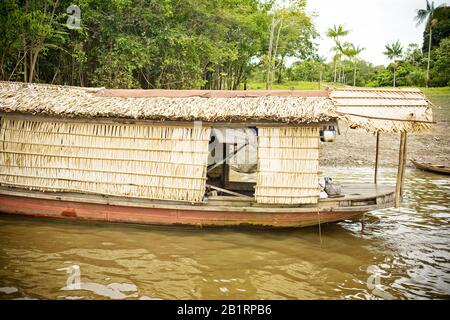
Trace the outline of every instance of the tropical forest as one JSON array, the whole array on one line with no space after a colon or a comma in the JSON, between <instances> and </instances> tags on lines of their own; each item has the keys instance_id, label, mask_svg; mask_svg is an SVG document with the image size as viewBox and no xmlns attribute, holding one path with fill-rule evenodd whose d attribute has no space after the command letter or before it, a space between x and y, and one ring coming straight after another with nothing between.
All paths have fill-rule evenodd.
<instances>
[{"instance_id":1,"label":"tropical forest","mask_svg":"<svg viewBox=\"0 0 450 320\"><path fill-rule=\"evenodd\" d=\"M36 82L77 86L96 86L114 88L215 89L220 90L290 88L317 88L324 84L339 86L398 86L439 87L450 86L450 8L425 0L422 8L417 8L416 22L423 27L423 43L414 43L404 46L398 41L386 44L383 52L390 61L389 65L375 65L359 57L366 48L346 40L351 31L342 24L330 25L325 35L319 33L314 22L315 14L306 10L306 0L279 1L247 0L2 0L0 7L0 79L6 81ZM317 48L317 40L326 37L336 44L327 56L319 55Z\"/></svg>"}]
</instances>

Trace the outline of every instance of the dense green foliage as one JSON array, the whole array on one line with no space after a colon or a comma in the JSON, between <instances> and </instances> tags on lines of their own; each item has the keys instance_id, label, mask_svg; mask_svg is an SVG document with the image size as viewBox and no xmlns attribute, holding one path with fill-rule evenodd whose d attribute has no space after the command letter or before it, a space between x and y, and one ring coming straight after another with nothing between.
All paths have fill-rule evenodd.
<instances>
[{"instance_id":1,"label":"dense green foliage","mask_svg":"<svg viewBox=\"0 0 450 320\"><path fill-rule=\"evenodd\" d=\"M318 36L312 18L305 10L306 0L288 0L280 7L275 0L29 0L1 0L0 7L0 80L4 80L118 88L179 88L228 89L247 88L247 83L260 83L262 88L283 87L307 81L362 86L392 86L395 79L397 86L424 86L427 82L426 74L428 49L421 50L419 45L412 44L393 59L389 66L375 66L358 58L363 48L344 41L349 32L340 25L331 27L326 35L336 43L328 58L318 56L316 42ZM450 63L449 8L435 8L430 65L430 86L449 86ZM72 16L66 10L73 3L81 9L81 28L68 28L66 21ZM424 40L428 39L428 21L424 27Z\"/></svg>"},{"instance_id":2,"label":"dense green foliage","mask_svg":"<svg viewBox=\"0 0 450 320\"><path fill-rule=\"evenodd\" d=\"M263 4L256 0L81 0L35 0L31 1L3 0L0 4L1 20L1 78L6 80L35 81L77 85L91 85L124 88L191 88L234 89L247 78L254 65L263 63L268 45L268 29L272 18L271 3ZM304 57L314 51L312 41L316 34L310 18L304 11L305 1L292 1L292 5L279 36L279 47L277 59L284 59L286 55ZM72 2L81 8L81 29L68 29L66 25L67 18L66 9Z\"/></svg>"},{"instance_id":3,"label":"dense green foliage","mask_svg":"<svg viewBox=\"0 0 450 320\"><path fill-rule=\"evenodd\" d=\"M450 7L441 7L436 9L434 15L435 23L433 27L432 36L432 49L436 49L439 45L441 41L446 38L450 37ZM429 40L429 22L427 22L427 26L423 34L423 50L426 51L428 50Z\"/></svg>"},{"instance_id":4,"label":"dense green foliage","mask_svg":"<svg viewBox=\"0 0 450 320\"><path fill-rule=\"evenodd\" d=\"M450 37L446 37L448 38L441 40L439 47L434 51L434 60L433 67L431 71L431 84L434 86L450 86Z\"/></svg>"}]
</instances>

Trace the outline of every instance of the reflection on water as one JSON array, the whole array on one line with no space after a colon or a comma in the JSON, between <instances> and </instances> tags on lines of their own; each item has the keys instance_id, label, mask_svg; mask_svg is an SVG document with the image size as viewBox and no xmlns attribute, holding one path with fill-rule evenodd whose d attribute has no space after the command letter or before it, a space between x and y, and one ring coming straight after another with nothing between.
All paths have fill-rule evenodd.
<instances>
[{"instance_id":1,"label":"reflection on water","mask_svg":"<svg viewBox=\"0 0 450 320\"><path fill-rule=\"evenodd\" d=\"M199 299L301 299L350 298L354 299L403 298L450 298L450 181L447 177L411 170L407 174L404 208L380 210L367 215L364 232L359 222L343 222L322 227L321 243L317 227L304 229L275 231L251 230L175 228L84 223L0 216L0 299L43 299L47 298L70 299ZM371 170L362 168L324 168L324 172L338 182L372 182ZM395 169L382 169L380 183L394 183ZM79 265L79 276L73 271Z\"/></svg>"}]
</instances>

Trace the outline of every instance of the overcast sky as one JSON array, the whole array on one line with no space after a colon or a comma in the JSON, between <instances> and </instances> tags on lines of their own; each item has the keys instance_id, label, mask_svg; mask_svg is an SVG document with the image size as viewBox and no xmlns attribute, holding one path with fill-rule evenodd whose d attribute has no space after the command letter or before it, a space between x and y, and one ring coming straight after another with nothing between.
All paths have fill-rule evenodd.
<instances>
[{"instance_id":1,"label":"overcast sky","mask_svg":"<svg viewBox=\"0 0 450 320\"><path fill-rule=\"evenodd\" d=\"M425 8L426 0L308 0L307 11L310 12L316 11L318 16L315 20L315 24L322 37L318 41L320 55L326 57L329 61L331 57L330 49L333 47L333 42L326 38L326 30L335 24L342 24L351 31L344 41L349 41L366 48L361 54L361 58L377 65L382 64L387 64L387 60L383 53L386 43L399 40L405 48L410 43L417 43L422 46L422 33L425 25L417 27L414 19L417 9ZM442 3L449 5L450 0L435 0L436 6Z\"/></svg>"}]
</instances>

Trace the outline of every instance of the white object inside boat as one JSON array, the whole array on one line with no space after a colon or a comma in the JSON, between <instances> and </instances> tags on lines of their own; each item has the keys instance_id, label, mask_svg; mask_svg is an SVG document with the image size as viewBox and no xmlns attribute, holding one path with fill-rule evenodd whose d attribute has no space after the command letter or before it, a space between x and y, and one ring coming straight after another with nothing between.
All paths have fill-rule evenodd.
<instances>
[{"instance_id":1,"label":"white object inside boat","mask_svg":"<svg viewBox=\"0 0 450 320\"><path fill-rule=\"evenodd\" d=\"M227 164L235 171L242 173L252 173L256 172L257 166L257 134L255 129L251 128L212 128L211 133L211 141L209 145L209 150L208 165L212 165L223 160L224 144L227 144L227 155L236 152L236 154L232 156L227 160Z\"/></svg>"},{"instance_id":2,"label":"white object inside boat","mask_svg":"<svg viewBox=\"0 0 450 320\"><path fill-rule=\"evenodd\" d=\"M320 131L321 141L324 142L334 142L334 141L336 137L336 130L335 126L326 126Z\"/></svg>"}]
</instances>

